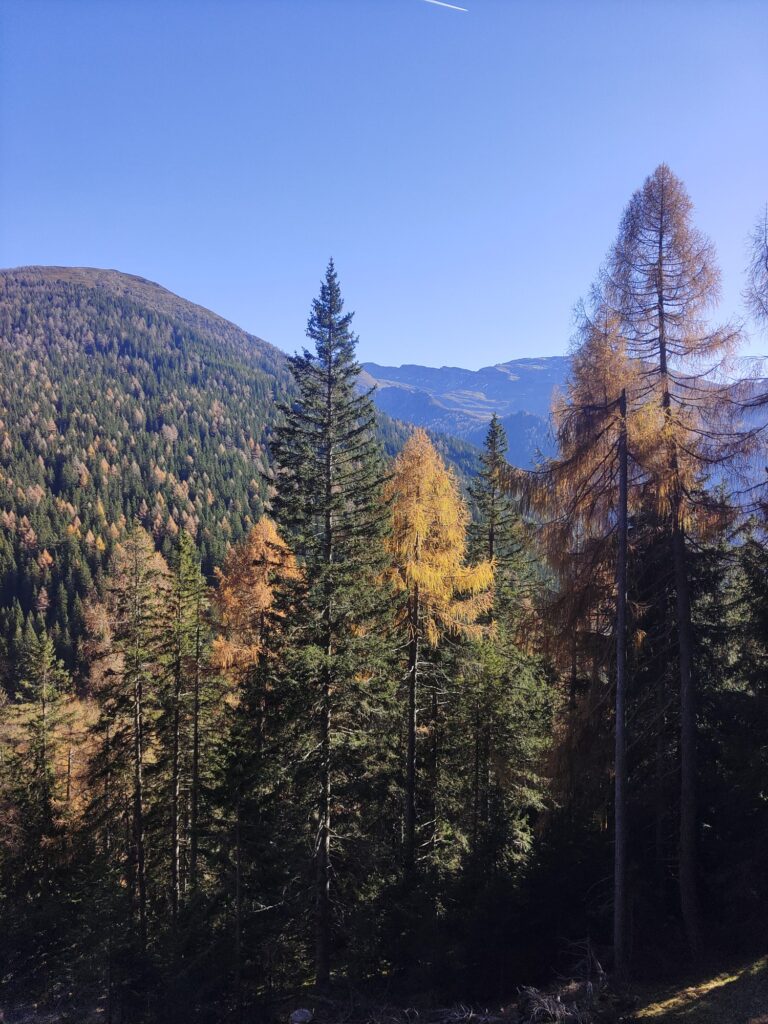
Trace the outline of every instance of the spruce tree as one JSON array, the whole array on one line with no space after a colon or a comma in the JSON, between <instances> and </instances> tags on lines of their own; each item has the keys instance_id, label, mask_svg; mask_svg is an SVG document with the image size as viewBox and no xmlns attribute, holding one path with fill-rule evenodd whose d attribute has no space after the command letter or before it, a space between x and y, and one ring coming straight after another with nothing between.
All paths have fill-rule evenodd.
<instances>
[{"instance_id":1,"label":"spruce tree","mask_svg":"<svg viewBox=\"0 0 768 1024\"><path fill-rule=\"evenodd\" d=\"M519 620L522 604L529 601L534 583L533 563L526 550L523 522L518 503L510 494L506 482L510 468L506 459L508 444L504 427L494 412L489 424L483 450L480 456L480 468L469 489L475 508L475 520L470 524L468 549L471 559L494 561L494 617Z\"/></svg>"},{"instance_id":2,"label":"spruce tree","mask_svg":"<svg viewBox=\"0 0 768 1024\"><path fill-rule=\"evenodd\" d=\"M373 709L370 698L380 677L376 670L380 646L374 626L382 611L382 589L378 583L384 562L381 538L388 517L381 498L384 473L380 448L375 435L375 414L370 392L359 390L360 367L355 358L357 339L351 330L352 313L345 313L336 271L331 260L308 321L307 336L315 344L289 360L299 395L290 407L284 408L285 422L277 431L273 451L278 468L274 509L277 522L296 554L305 576L305 595L293 622L299 646L296 661L297 680L308 696L313 751L308 760L316 774L314 857L315 887L315 980L322 986L330 979L333 939L331 876L344 882L340 864L332 865L335 832L354 830L356 816L348 796L362 773L360 754ZM345 813L345 821L335 823L336 812Z\"/></svg>"},{"instance_id":3,"label":"spruce tree","mask_svg":"<svg viewBox=\"0 0 768 1024\"><path fill-rule=\"evenodd\" d=\"M155 549L151 537L139 526L134 524L123 545L117 546L107 579L105 606L93 605L89 610L91 682L99 713L94 730L95 747L91 779L93 804L91 819L99 834L97 844L113 858L118 853L117 883L128 891L140 952L146 951L148 936L149 898L147 769L150 749L154 738L164 674L170 584L168 568Z\"/></svg>"},{"instance_id":4,"label":"spruce tree","mask_svg":"<svg viewBox=\"0 0 768 1024\"><path fill-rule=\"evenodd\" d=\"M26 784L27 790L25 818L28 827L32 826L42 839L53 829L55 797L54 744L54 732L61 723L63 695L69 684L69 678L60 660L56 658L53 641L44 629L38 634L30 627L29 637L25 636L25 661L20 689L22 698L29 702L29 715L26 726L28 737Z\"/></svg>"},{"instance_id":5,"label":"spruce tree","mask_svg":"<svg viewBox=\"0 0 768 1024\"><path fill-rule=\"evenodd\" d=\"M206 583L201 570L199 554L190 535L183 529L179 535L172 573L165 644L166 675L161 695L162 713L158 722L159 753L157 766L169 800L161 801L170 811L169 834L171 911L175 922L187 892L196 883L199 830L201 714L202 698L210 683L207 656L211 640L207 613L209 602Z\"/></svg>"}]
</instances>

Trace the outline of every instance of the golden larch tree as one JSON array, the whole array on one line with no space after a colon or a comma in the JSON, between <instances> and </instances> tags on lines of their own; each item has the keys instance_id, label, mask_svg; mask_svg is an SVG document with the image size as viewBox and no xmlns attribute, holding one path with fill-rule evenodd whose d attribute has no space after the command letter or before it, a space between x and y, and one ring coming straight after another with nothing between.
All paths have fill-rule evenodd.
<instances>
[{"instance_id":1,"label":"golden larch tree","mask_svg":"<svg viewBox=\"0 0 768 1024\"><path fill-rule=\"evenodd\" d=\"M403 596L401 624L408 637L407 687L408 691L406 770L405 774L404 859L406 873L411 873L415 863L417 700L421 644L435 647L444 633L472 635L479 632L478 617L490 607L492 596L493 564L487 560L471 566L466 564L466 532L470 517L454 475L445 465L423 429L415 429L395 461L392 476L387 485L386 496L392 507L392 529L387 539L388 551L392 561L391 576L395 588Z\"/></svg>"},{"instance_id":2,"label":"golden larch tree","mask_svg":"<svg viewBox=\"0 0 768 1024\"><path fill-rule=\"evenodd\" d=\"M216 603L221 634L214 640L214 652L217 665L240 680L257 667L267 652L267 638L276 616L276 588L279 582L297 580L299 573L294 556L279 535L275 525L269 517L263 516L252 528L243 542L231 548L226 557L223 569L216 569L218 584Z\"/></svg>"}]
</instances>

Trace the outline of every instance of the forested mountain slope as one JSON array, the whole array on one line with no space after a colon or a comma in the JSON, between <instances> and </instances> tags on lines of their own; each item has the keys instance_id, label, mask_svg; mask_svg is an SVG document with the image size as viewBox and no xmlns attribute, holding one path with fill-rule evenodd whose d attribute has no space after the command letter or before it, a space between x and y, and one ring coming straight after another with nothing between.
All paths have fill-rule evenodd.
<instances>
[{"instance_id":1,"label":"forested mountain slope","mask_svg":"<svg viewBox=\"0 0 768 1024\"><path fill-rule=\"evenodd\" d=\"M29 614L43 615L66 662L76 664L75 640L81 631L82 599L104 569L114 543L135 516L151 531L159 548L169 551L180 528L189 529L201 547L206 573L220 563L229 544L241 538L260 514L269 491L268 437L278 415L277 404L293 388L284 353L213 313L143 279L113 271L82 268L30 267L0 272L0 675L13 687L16 646ZM442 440L442 452L464 471L471 470L475 452L470 445ZM382 416L381 434L390 454L401 446L408 429Z\"/></svg>"}]
</instances>

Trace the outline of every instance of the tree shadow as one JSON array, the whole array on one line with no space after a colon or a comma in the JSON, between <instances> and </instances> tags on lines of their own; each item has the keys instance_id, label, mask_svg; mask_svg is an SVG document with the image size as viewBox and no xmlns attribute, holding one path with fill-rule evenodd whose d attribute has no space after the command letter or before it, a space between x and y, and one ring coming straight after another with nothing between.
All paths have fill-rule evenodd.
<instances>
[{"instance_id":1,"label":"tree shadow","mask_svg":"<svg viewBox=\"0 0 768 1024\"><path fill-rule=\"evenodd\" d=\"M648 1002L634 1015L637 1021L659 1024L768 1024L768 955L734 970L713 976L684 987L671 988L656 996L653 1002Z\"/></svg>"}]
</instances>

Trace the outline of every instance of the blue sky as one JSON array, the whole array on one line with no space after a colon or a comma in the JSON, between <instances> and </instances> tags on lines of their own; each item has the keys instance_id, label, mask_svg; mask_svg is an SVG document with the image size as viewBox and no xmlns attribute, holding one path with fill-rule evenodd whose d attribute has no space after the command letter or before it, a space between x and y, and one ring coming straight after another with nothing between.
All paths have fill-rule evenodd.
<instances>
[{"instance_id":1,"label":"blue sky","mask_svg":"<svg viewBox=\"0 0 768 1024\"><path fill-rule=\"evenodd\" d=\"M698 223L715 241L723 272L722 316L739 313L747 233L768 197L768 9L766 0L590 2L586 0L458 0L468 14L418 0L162 0L0 0L0 265L57 264L110 267L149 277L290 351L302 345L309 306L329 255L334 255L365 360L477 366L522 356L564 353L568 345L574 302L585 293L614 236L624 203L662 159L686 181Z\"/></svg>"}]
</instances>

